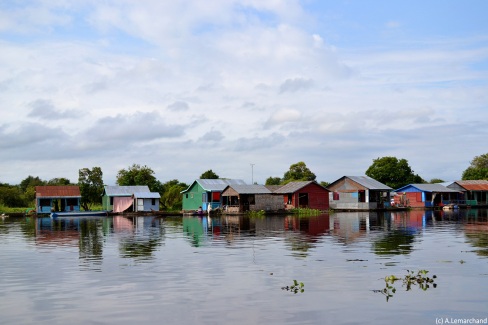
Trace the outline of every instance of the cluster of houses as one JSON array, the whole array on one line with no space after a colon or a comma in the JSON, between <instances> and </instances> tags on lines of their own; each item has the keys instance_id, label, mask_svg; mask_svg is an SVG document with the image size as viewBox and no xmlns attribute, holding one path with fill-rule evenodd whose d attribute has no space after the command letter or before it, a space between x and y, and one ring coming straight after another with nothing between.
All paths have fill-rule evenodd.
<instances>
[{"instance_id":1,"label":"cluster of houses","mask_svg":"<svg viewBox=\"0 0 488 325\"><path fill-rule=\"evenodd\" d=\"M396 207L429 208L464 206L487 206L488 180L472 180L433 184L410 184L395 190L367 176L344 176L325 187L314 181L296 181L281 185L266 186L254 184L250 185L241 180L231 179L198 179L182 192L182 212L222 210L228 213L238 213L263 210L271 212L284 211L297 208L307 208L321 210L376 210ZM160 194L149 190L148 186L104 186L102 197L103 210L116 213L129 211L138 212L159 211ZM53 211L80 211L81 203L81 194L78 186L37 186L36 191L36 213L49 213Z\"/></svg>"}]
</instances>

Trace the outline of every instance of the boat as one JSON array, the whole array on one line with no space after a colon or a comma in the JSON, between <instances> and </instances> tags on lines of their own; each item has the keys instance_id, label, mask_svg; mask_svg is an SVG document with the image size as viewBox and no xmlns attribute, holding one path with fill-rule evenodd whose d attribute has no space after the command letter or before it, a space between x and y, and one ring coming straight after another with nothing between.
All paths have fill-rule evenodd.
<instances>
[{"instance_id":1,"label":"boat","mask_svg":"<svg viewBox=\"0 0 488 325\"><path fill-rule=\"evenodd\" d=\"M108 215L107 211L70 211L66 212L52 212L50 215L51 218L68 217L80 217L101 216L106 216Z\"/></svg>"}]
</instances>

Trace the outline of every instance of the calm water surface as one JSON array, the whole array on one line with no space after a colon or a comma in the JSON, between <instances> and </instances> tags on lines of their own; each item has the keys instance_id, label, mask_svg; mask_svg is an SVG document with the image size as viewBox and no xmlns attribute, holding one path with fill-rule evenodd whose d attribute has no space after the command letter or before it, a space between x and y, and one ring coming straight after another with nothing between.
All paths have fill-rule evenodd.
<instances>
[{"instance_id":1,"label":"calm water surface","mask_svg":"<svg viewBox=\"0 0 488 325\"><path fill-rule=\"evenodd\" d=\"M448 212L415 211L390 213L342 213L326 214L315 217L273 216L262 218L234 217L207 218L191 217L116 217L69 220L65 219L10 217L0 221L0 324L366 324L436 324L436 320L483 319L488 318L488 232L487 209ZM380 291L386 288L384 277L394 275L403 279L408 271L429 270L428 276L436 275L435 284L424 291L416 286L407 291L401 280L395 282L389 299ZM285 288L294 284L294 280L304 283L304 292L293 293Z\"/></svg>"}]
</instances>

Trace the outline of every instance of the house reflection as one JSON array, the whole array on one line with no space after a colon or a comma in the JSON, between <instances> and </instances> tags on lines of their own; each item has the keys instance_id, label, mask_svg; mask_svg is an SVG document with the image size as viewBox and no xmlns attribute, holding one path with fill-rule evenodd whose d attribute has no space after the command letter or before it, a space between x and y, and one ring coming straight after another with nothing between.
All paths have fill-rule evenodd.
<instances>
[{"instance_id":1,"label":"house reflection","mask_svg":"<svg viewBox=\"0 0 488 325\"><path fill-rule=\"evenodd\" d=\"M137 260L145 260L154 258L154 253L160 245L161 246L164 238L165 230L162 219L155 217L137 217L115 216L112 218L113 222L113 232L119 239L119 250L122 258L133 258Z\"/></svg>"},{"instance_id":2,"label":"house reflection","mask_svg":"<svg viewBox=\"0 0 488 325\"><path fill-rule=\"evenodd\" d=\"M36 217L32 219L35 229L35 242L37 246L44 247L62 246L77 247L79 251L80 264L94 270L100 270L103 257L103 237L104 219L99 218L95 219L89 218L66 218L54 219L43 217Z\"/></svg>"}]
</instances>

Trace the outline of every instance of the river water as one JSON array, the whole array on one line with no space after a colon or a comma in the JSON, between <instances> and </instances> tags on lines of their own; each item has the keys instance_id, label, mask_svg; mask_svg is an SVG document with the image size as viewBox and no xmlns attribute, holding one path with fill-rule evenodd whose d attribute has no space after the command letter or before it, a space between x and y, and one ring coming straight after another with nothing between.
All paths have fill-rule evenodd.
<instances>
[{"instance_id":1,"label":"river water","mask_svg":"<svg viewBox=\"0 0 488 325\"><path fill-rule=\"evenodd\" d=\"M488 315L488 221L486 208L449 211L414 211L379 213L356 212L324 214L319 216L274 216L258 217L230 216L214 217L127 217L123 216L70 219L11 217L0 220L0 324L328 324L445 324L462 321L486 322ZM399 280L386 283L385 278L393 275Z\"/></svg>"}]
</instances>

